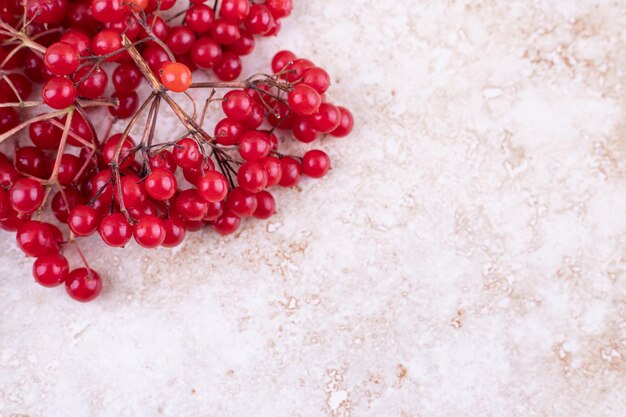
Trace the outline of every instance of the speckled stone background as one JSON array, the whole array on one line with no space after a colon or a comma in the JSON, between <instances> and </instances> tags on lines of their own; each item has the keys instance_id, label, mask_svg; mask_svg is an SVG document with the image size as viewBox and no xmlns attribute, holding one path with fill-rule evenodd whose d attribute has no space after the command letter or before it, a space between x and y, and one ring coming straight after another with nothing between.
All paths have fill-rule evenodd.
<instances>
[{"instance_id":1,"label":"speckled stone background","mask_svg":"<svg viewBox=\"0 0 626 417\"><path fill-rule=\"evenodd\" d=\"M70 301L62 291L36 287L30 275L31 261L21 257L10 235L0 234L0 415L63 416L375 417L496 416L625 416L626 397L626 4L618 1L497 1L299 0L280 37L261 41L256 55L245 62L249 71L265 68L274 51L287 47L327 68L337 79L329 98L354 109L358 125L350 139L324 139L320 146L331 154L335 169L322 182L304 181L298 190L279 191L279 214L268 223L249 223L238 235L221 240L209 231L194 235L177 251L106 250L90 241L85 244L93 266L106 277L106 290L98 301L84 306ZM160 133L165 137L178 131L171 118Z\"/></svg>"}]
</instances>

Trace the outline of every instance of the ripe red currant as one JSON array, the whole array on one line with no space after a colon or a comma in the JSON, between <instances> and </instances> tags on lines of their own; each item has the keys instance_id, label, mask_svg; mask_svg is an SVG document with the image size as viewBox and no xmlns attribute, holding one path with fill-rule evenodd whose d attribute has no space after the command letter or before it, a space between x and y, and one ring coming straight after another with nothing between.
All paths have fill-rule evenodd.
<instances>
[{"instance_id":1,"label":"ripe red currant","mask_svg":"<svg viewBox=\"0 0 626 417\"><path fill-rule=\"evenodd\" d=\"M266 188L268 179L267 173L262 165L256 162L245 162L239 169L237 176L239 186L245 190L256 194Z\"/></svg>"},{"instance_id":2,"label":"ripe red currant","mask_svg":"<svg viewBox=\"0 0 626 417\"><path fill-rule=\"evenodd\" d=\"M275 212L276 205L274 197L269 192L265 191L261 191L255 195L257 202L257 207L253 214L254 217L261 219L267 219L271 217Z\"/></svg>"},{"instance_id":3,"label":"ripe red currant","mask_svg":"<svg viewBox=\"0 0 626 417\"><path fill-rule=\"evenodd\" d=\"M198 193L208 202L212 203L219 202L225 199L229 189L228 183L224 175L216 171L207 171L203 177L199 181L197 185Z\"/></svg>"},{"instance_id":4,"label":"ripe red currant","mask_svg":"<svg viewBox=\"0 0 626 417\"><path fill-rule=\"evenodd\" d=\"M300 162L294 158L290 157L285 157L280 160L281 164L281 178L278 184L284 187L293 187L298 184L301 178L302 172L302 168Z\"/></svg>"},{"instance_id":5,"label":"ripe red currant","mask_svg":"<svg viewBox=\"0 0 626 417\"><path fill-rule=\"evenodd\" d=\"M176 212L184 219L191 220L202 220L206 213L208 208L206 200L204 199L196 189L183 190L176 198L175 203Z\"/></svg>"},{"instance_id":6,"label":"ripe red currant","mask_svg":"<svg viewBox=\"0 0 626 417\"><path fill-rule=\"evenodd\" d=\"M238 90L229 91L224 97L224 101L222 103L223 110L227 117L236 122L240 122L246 119L253 111L253 100L244 91Z\"/></svg>"},{"instance_id":7,"label":"ripe red currant","mask_svg":"<svg viewBox=\"0 0 626 417\"><path fill-rule=\"evenodd\" d=\"M238 142L239 152L243 159L247 161L257 161L268 155L270 151L270 145L265 134L263 132L255 131L248 131L241 135Z\"/></svg>"},{"instance_id":8,"label":"ripe red currant","mask_svg":"<svg viewBox=\"0 0 626 417\"><path fill-rule=\"evenodd\" d=\"M42 91L42 97L45 104L55 109L65 109L74 103L77 93L75 86L68 78L56 76L50 79L44 84Z\"/></svg>"},{"instance_id":9,"label":"ripe red currant","mask_svg":"<svg viewBox=\"0 0 626 417\"><path fill-rule=\"evenodd\" d=\"M102 287L102 282L100 276L93 270L85 268L79 268L70 272L69 276L65 279L65 285L66 291L70 297L79 302L88 302L93 300L100 294Z\"/></svg>"},{"instance_id":10,"label":"ripe red currant","mask_svg":"<svg viewBox=\"0 0 626 417\"><path fill-rule=\"evenodd\" d=\"M98 212L94 208L84 205L78 205L71 209L68 218L68 224L71 231L78 236L88 236L95 232L98 226L99 217Z\"/></svg>"},{"instance_id":11,"label":"ripe red currant","mask_svg":"<svg viewBox=\"0 0 626 417\"><path fill-rule=\"evenodd\" d=\"M160 168L152 170L151 174L146 177L145 182L146 191L153 199L161 201L168 200L174 196L177 188L177 182L176 178L172 172L166 169Z\"/></svg>"},{"instance_id":12,"label":"ripe red currant","mask_svg":"<svg viewBox=\"0 0 626 417\"><path fill-rule=\"evenodd\" d=\"M155 216L147 215L140 218L137 224L134 226L133 233L135 240L140 246L150 249L158 247L164 242L166 235L165 227L162 220Z\"/></svg>"},{"instance_id":13,"label":"ripe red currant","mask_svg":"<svg viewBox=\"0 0 626 417\"><path fill-rule=\"evenodd\" d=\"M185 138L178 141L175 145L173 151L173 158L177 165L183 168L190 168L199 166L202 160L202 154L196 141L190 138Z\"/></svg>"},{"instance_id":14,"label":"ripe red currant","mask_svg":"<svg viewBox=\"0 0 626 417\"><path fill-rule=\"evenodd\" d=\"M344 137L350 134L354 126L354 122L352 114L349 110L345 108L340 106L339 109L341 113L341 117L339 126L335 130L331 132L331 135L337 137Z\"/></svg>"},{"instance_id":15,"label":"ripe red currant","mask_svg":"<svg viewBox=\"0 0 626 417\"><path fill-rule=\"evenodd\" d=\"M78 68L79 62L79 52L75 46L69 43L63 42L57 42L48 47L44 55L44 63L49 71L55 75L62 76L71 74Z\"/></svg>"},{"instance_id":16,"label":"ripe red currant","mask_svg":"<svg viewBox=\"0 0 626 417\"><path fill-rule=\"evenodd\" d=\"M288 99L291 110L295 113L302 116L308 116L318 111L322 101L320 95L315 89L305 84L297 84L289 94Z\"/></svg>"},{"instance_id":17,"label":"ripe red currant","mask_svg":"<svg viewBox=\"0 0 626 417\"><path fill-rule=\"evenodd\" d=\"M36 281L44 287L56 287L62 284L69 275L69 264L66 258L59 253L48 253L36 259L33 265L32 273Z\"/></svg>"},{"instance_id":18,"label":"ripe red currant","mask_svg":"<svg viewBox=\"0 0 626 417\"><path fill-rule=\"evenodd\" d=\"M121 213L113 213L103 218L99 225L98 231L103 241L108 245L114 247L122 247L126 245L132 236L133 228L128 222L125 216Z\"/></svg>"},{"instance_id":19,"label":"ripe red currant","mask_svg":"<svg viewBox=\"0 0 626 417\"><path fill-rule=\"evenodd\" d=\"M292 52L287 50L283 50L278 52L273 58L272 63L272 70L275 74L281 71L290 63L296 60L296 55Z\"/></svg>"},{"instance_id":20,"label":"ripe red currant","mask_svg":"<svg viewBox=\"0 0 626 417\"><path fill-rule=\"evenodd\" d=\"M23 178L16 181L11 188L9 195L12 207L17 213L28 214L32 213L38 209L43 201L44 195L44 191L41 182L30 178Z\"/></svg>"},{"instance_id":21,"label":"ripe red currant","mask_svg":"<svg viewBox=\"0 0 626 417\"><path fill-rule=\"evenodd\" d=\"M306 175L313 178L320 178L326 175L331 168L330 159L326 153L320 150L310 150L304 154L302 162L302 172Z\"/></svg>"},{"instance_id":22,"label":"ripe red currant","mask_svg":"<svg viewBox=\"0 0 626 417\"><path fill-rule=\"evenodd\" d=\"M176 217L171 217L171 218L163 220L163 222L166 234L165 238L162 244L165 247L171 248L175 247L179 245L184 241L186 234L187 230L182 220Z\"/></svg>"},{"instance_id":23,"label":"ripe red currant","mask_svg":"<svg viewBox=\"0 0 626 417\"><path fill-rule=\"evenodd\" d=\"M240 226L241 220L237 215L229 211L225 211L223 215L216 219L212 224L213 228L220 234L224 236L234 233Z\"/></svg>"},{"instance_id":24,"label":"ripe red currant","mask_svg":"<svg viewBox=\"0 0 626 417\"><path fill-rule=\"evenodd\" d=\"M20 248L27 256L38 257L54 251L58 251L58 243L55 236L55 232L50 224L44 223L37 221L28 220L18 227L16 237L17 243Z\"/></svg>"}]
</instances>

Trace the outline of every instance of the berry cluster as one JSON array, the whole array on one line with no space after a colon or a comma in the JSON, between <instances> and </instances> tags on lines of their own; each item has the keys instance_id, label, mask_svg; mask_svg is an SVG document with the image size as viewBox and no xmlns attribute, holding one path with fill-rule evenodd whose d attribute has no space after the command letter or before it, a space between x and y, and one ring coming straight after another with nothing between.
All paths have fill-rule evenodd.
<instances>
[{"instance_id":1,"label":"berry cluster","mask_svg":"<svg viewBox=\"0 0 626 417\"><path fill-rule=\"evenodd\" d=\"M280 29L280 19L291 14L292 0L267 0L262 4L244 0L223 0L210 7L201 0L191 0L186 10L166 21L161 13L175 6L175 0L94 0L90 1L42 0L8 0L0 8L0 142L16 139L13 155L0 154L0 228L15 232L18 245L27 256L34 257L33 274L37 282L50 288L63 284L71 298L90 302L102 289L101 277L89 266L78 246L79 238L96 234L110 247L123 247L133 238L142 248L175 247L185 239L186 233L210 227L223 236L235 232L245 218L267 219L275 213L276 204L271 187L295 187L303 177L322 178L331 169L328 154L315 148L300 156L281 153L280 145L291 138L308 144L325 135L345 138L354 127L351 112L328 101L326 95L332 81L325 70L288 51L281 51L272 59L272 75L257 75L235 82L242 72L239 56L252 52L255 35L273 35ZM154 140L158 117L164 108L175 113L185 133L165 143ZM176 98L193 101L190 95L176 95L191 88L207 90L207 98L201 112L193 102L193 115L187 114ZM92 112L106 105L111 114L101 142ZM222 119L209 131L203 125L212 103L221 103ZM220 81L192 83L192 73L199 68L211 68ZM84 265L71 271L63 251L75 247ZM142 101L136 91L142 82L148 83L152 93ZM18 142L18 133L26 129L32 145L24 146ZM33 82L41 84L41 100L31 100ZM27 108L35 108L37 115L21 122ZM180 27L167 25L181 14L185 17ZM138 119L147 113L146 125L139 128ZM107 97L110 73L114 93ZM49 206L51 215L43 222ZM216 92L229 90L220 97Z\"/></svg>"}]
</instances>

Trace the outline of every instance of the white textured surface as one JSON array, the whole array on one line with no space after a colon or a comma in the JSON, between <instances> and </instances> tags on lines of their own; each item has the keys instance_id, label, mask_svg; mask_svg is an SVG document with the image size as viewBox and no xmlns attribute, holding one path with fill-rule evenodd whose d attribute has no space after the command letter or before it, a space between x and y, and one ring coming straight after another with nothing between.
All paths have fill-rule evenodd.
<instances>
[{"instance_id":1,"label":"white textured surface","mask_svg":"<svg viewBox=\"0 0 626 417\"><path fill-rule=\"evenodd\" d=\"M62 291L39 289L30 278L31 261L22 258L8 234L0 237L0 416L223 416L227 417L332 416L623 416L626 405L626 73L626 4L614 1L482 1L296 0L296 11L280 38L264 41L249 68L262 68L281 46L311 57L337 78L330 99L353 108L358 127L348 140L323 140L336 168L323 182L303 182L301 190L279 192L279 213L271 222L248 224L238 236L221 240L209 232L194 235L179 251L103 250L101 245L86 245L94 267L106 275L106 290L98 301L84 306L70 301Z\"/></svg>"}]
</instances>

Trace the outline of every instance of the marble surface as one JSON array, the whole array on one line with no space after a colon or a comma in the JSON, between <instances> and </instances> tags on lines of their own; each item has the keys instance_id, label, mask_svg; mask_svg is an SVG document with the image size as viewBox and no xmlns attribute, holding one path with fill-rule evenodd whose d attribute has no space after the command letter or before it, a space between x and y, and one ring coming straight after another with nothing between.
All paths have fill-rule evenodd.
<instances>
[{"instance_id":1,"label":"marble surface","mask_svg":"<svg viewBox=\"0 0 626 417\"><path fill-rule=\"evenodd\" d=\"M624 416L626 405L626 143L626 3L616 1L496 0L479 1L300 0L281 37L262 41L256 56L247 60L248 69L265 68L273 52L286 47L315 60L337 78L330 98L353 109L358 123L353 135L345 140L326 139L319 145L333 156L334 171L321 182L305 181L298 190L279 192L279 214L268 223L250 223L235 237L221 239L209 232L195 235L177 251L109 250L87 242L87 255L107 279L102 298L86 306L71 302L62 291L39 289L30 278L31 261L22 258L9 234L0 235L0 415L63 416L377 417L484 416Z\"/></svg>"}]
</instances>

